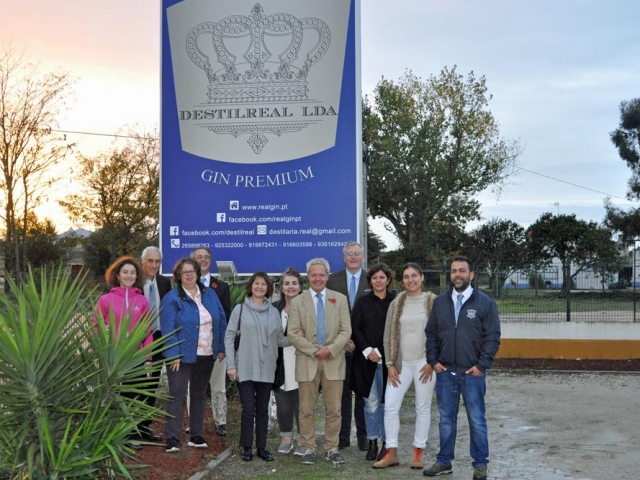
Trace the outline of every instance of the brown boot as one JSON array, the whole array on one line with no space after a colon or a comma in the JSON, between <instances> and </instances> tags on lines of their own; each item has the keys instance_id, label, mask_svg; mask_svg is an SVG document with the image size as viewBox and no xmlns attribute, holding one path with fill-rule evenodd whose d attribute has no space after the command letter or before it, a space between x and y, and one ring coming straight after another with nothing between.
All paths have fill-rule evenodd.
<instances>
[{"instance_id":1,"label":"brown boot","mask_svg":"<svg viewBox=\"0 0 640 480\"><path fill-rule=\"evenodd\" d=\"M372 465L376 469L380 469L389 467L398 466L399 465L399 461L397 452L397 448L387 448L383 458Z\"/></svg>"},{"instance_id":2,"label":"brown boot","mask_svg":"<svg viewBox=\"0 0 640 480\"><path fill-rule=\"evenodd\" d=\"M413 451L413 456L410 468L415 469L422 469L424 465L423 460L423 449L414 446Z\"/></svg>"}]
</instances>

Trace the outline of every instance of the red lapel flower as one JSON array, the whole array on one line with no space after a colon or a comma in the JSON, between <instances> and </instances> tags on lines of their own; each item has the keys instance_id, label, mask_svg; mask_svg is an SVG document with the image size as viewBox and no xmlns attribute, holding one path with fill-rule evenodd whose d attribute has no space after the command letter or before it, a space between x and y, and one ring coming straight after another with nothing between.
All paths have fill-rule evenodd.
<instances>
[{"instance_id":1,"label":"red lapel flower","mask_svg":"<svg viewBox=\"0 0 640 480\"><path fill-rule=\"evenodd\" d=\"M212 284L211 282L211 287L215 289L219 288L218 287L218 284L214 282Z\"/></svg>"},{"instance_id":2,"label":"red lapel flower","mask_svg":"<svg viewBox=\"0 0 640 480\"><path fill-rule=\"evenodd\" d=\"M328 300L331 304L335 304L337 300L335 299L337 298L329 298Z\"/></svg>"}]
</instances>

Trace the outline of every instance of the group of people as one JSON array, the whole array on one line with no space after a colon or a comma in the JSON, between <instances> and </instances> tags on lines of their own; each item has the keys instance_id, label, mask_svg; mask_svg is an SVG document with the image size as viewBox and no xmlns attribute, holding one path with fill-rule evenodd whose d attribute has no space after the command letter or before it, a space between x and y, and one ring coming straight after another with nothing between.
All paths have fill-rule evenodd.
<instances>
[{"instance_id":1,"label":"group of people","mask_svg":"<svg viewBox=\"0 0 640 480\"><path fill-rule=\"evenodd\" d=\"M473 479L486 479L489 451L484 399L486 371L491 367L500 342L500 326L496 302L473 287L474 269L470 259L460 256L453 258L450 271L452 290L439 296L423 291L424 276L418 264L407 263L401 271L403 291L395 296L389 289L393 275L387 266L379 263L364 272L362 246L351 241L343 248L345 269L332 275L327 260L315 257L305 265L310 289L304 291L302 274L290 267L280 277L281 295L279 301L271 303L274 286L267 272L255 272L245 284L245 300L230 311L229 287L210 275L211 251L202 247L177 262L173 270L174 289L158 272L162 254L153 246L143 251L141 268L130 256L119 260L110 268L116 273L112 291L98 302L105 319L109 307L124 312L131 303L122 303L121 297L136 299L140 314L159 312L159 322L154 323L150 338L165 336L169 397L164 435L167 452L179 451L183 406L187 397L190 415L188 447L206 447L203 425L207 385L211 383L212 407L218 435L226 435L226 411L225 372L231 380L237 380L242 408L240 431L241 459L251 462L254 454L267 462L275 459L267 448L268 407L273 390L281 439L277 453L300 455L305 466L316 463L315 407L320 393L325 407L324 458L336 464L344 463L340 450L350 446L352 415L355 419L358 447L366 452L365 459L373 461L373 469L398 466L400 411L406 393L412 386L415 392L415 424L411 468L424 469L423 452L428 440L434 389L440 416L440 450L433 465L423 470L425 477L452 473L460 396L464 401L469 423ZM138 434L151 441L161 440L145 425L140 425Z\"/></svg>"}]
</instances>

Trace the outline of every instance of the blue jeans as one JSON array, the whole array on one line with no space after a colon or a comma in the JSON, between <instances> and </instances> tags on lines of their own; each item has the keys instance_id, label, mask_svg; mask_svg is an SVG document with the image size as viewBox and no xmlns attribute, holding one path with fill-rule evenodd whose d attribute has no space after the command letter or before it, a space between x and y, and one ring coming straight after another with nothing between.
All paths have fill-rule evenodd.
<instances>
[{"instance_id":1,"label":"blue jeans","mask_svg":"<svg viewBox=\"0 0 640 480\"><path fill-rule=\"evenodd\" d=\"M368 440L376 440L380 437L384 443L386 439L384 428L384 403L382 402L383 386L383 376L382 365L380 362L377 366L376 372L371 389L369 397L364 399L364 409L366 425L367 435Z\"/></svg>"},{"instance_id":2,"label":"blue jeans","mask_svg":"<svg viewBox=\"0 0 640 480\"><path fill-rule=\"evenodd\" d=\"M473 459L472 466L486 466L489 462L489 453L487 425L485 415L485 403L484 399L486 390L485 375L478 377L471 374L453 374L447 371L437 373L436 391L440 418L439 428L440 442L440 450L437 456L437 462L443 465L450 465L455 457L455 447L457 428L457 420L461 394L464 401L470 430L470 455Z\"/></svg>"}]
</instances>

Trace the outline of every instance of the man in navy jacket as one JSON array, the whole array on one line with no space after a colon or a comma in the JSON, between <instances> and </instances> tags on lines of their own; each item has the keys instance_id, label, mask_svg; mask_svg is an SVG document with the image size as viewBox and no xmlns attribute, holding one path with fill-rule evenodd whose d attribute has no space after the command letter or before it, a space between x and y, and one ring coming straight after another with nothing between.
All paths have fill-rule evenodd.
<instances>
[{"instance_id":1,"label":"man in navy jacket","mask_svg":"<svg viewBox=\"0 0 640 480\"><path fill-rule=\"evenodd\" d=\"M473 264L467 257L457 256L452 261L450 270L452 289L435 300L426 328L427 361L434 369L437 378L436 391L440 416L439 432L440 436L440 449L435 463L423 471L425 476L433 476L451 473L454 456L460 395L463 397L470 428L470 452L474 469L473 480L486 480L489 451L487 426L485 414L486 371L491 367L499 347L501 334L497 305L492 299L470 285L474 277Z\"/></svg>"}]
</instances>

